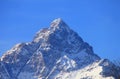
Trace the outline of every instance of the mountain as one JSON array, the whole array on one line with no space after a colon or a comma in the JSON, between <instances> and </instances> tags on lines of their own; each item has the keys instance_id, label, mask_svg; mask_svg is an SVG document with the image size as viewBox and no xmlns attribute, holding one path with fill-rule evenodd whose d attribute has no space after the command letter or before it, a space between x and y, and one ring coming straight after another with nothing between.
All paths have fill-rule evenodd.
<instances>
[{"instance_id":1,"label":"mountain","mask_svg":"<svg viewBox=\"0 0 120 79\"><path fill-rule=\"evenodd\" d=\"M59 19L56 19L51 23L49 28L44 28L39 31L38 31L33 40L33 41L26 43L20 43L16 45L11 49L4 54L0 59L0 79L118 79L118 76L119 68L107 59L102 59L97 55L94 53L92 48L88 43L83 41L83 40L78 34L68 27L68 26L62 19L58 18Z\"/></svg>"}]
</instances>

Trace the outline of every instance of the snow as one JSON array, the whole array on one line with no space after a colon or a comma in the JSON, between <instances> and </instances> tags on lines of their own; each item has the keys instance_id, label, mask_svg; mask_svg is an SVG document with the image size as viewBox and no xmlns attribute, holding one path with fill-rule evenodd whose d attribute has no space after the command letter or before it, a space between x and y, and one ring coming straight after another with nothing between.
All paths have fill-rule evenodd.
<instances>
[{"instance_id":1,"label":"snow","mask_svg":"<svg viewBox=\"0 0 120 79\"><path fill-rule=\"evenodd\" d=\"M51 27L60 28L58 27L60 23L62 20L61 18L59 18L55 19L53 22L52 20Z\"/></svg>"},{"instance_id":2,"label":"snow","mask_svg":"<svg viewBox=\"0 0 120 79\"><path fill-rule=\"evenodd\" d=\"M107 61L103 63L101 62L104 60L102 60L93 52L91 47L86 43L73 31L61 20L63 19L57 18L59 19L55 19L51 24L49 28L45 28L41 30L38 32L37 33L33 41L28 43L20 43L16 45L10 50L8 51L2 56L1 61L8 65L9 66L10 65L9 69L2 64L2 65L4 68L6 74L10 77L11 74L14 78L14 75L18 74L17 78L20 79L86 79L115 79L111 76L107 77L103 77L100 73L106 70L104 66L108 66L112 65L111 63ZM0 72L0 74L2 73L4 76L4 73L3 72ZM8 71L8 70L12 70L9 72ZM106 69L109 70L111 69ZM12 71L12 74L9 73L11 73ZM29 70L30 68L30 72Z\"/></svg>"},{"instance_id":3,"label":"snow","mask_svg":"<svg viewBox=\"0 0 120 79\"><path fill-rule=\"evenodd\" d=\"M85 78L90 79L116 79L112 77L102 77L104 76L100 75L100 72L102 72L102 66L99 66L99 63L101 62L94 62L94 63L89 65L82 69L76 71L66 72L62 72L55 77L55 79L59 78L60 79L81 79Z\"/></svg>"},{"instance_id":4,"label":"snow","mask_svg":"<svg viewBox=\"0 0 120 79\"><path fill-rule=\"evenodd\" d=\"M39 39L44 39L45 41L45 38L49 36L51 33L51 31L50 30L45 28L46 29L43 29L37 32L35 37L33 41L37 43L41 40Z\"/></svg>"},{"instance_id":5,"label":"snow","mask_svg":"<svg viewBox=\"0 0 120 79\"><path fill-rule=\"evenodd\" d=\"M60 58L57 62L57 64L60 63L60 66L63 67L63 68L65 71L71 68L75 68L76 66L76 62L73 60L69 58L65 55L64 56Z\"/></svg>"}]
</instances>

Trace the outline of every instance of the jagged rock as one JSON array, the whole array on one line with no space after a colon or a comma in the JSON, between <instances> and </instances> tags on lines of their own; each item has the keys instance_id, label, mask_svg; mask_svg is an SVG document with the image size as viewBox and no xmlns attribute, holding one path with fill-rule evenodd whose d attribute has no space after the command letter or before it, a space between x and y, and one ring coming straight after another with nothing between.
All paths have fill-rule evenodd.
<instances>
[{"instance_id":1,"label":"jagged rock","mask_svg":"<svg viewBox=\"0 0 120 79\"><path fill-rule=\"evenodd\" d=\"M35 36L32 42L26 43L22 43L18 44L8 51L1 57L0 66L0 79L117 79L118 75L115 74L118 72L118 71L115 65L108 60L101 59L101 58L94 53L92 48L88 43L84 42L80 36L75 32L68 27L68 26L62 19L58 18L59 19L55 19L51 24L49 28L45 28L39 31ZM114 68L114 69L112 73L112 68Z\"/></svg>"}]
</instances>

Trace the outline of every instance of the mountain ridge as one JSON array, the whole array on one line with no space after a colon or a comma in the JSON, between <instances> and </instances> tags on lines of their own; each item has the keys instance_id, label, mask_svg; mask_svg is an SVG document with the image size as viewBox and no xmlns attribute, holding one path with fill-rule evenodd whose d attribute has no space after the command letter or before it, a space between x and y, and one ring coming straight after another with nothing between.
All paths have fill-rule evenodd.
<instances>
[{"instance_id":1,"label":"mountain ridge","mask_svg":"<svg viewBox=\"0 0 120 79\"><path fill-rule=\"evenodd\" d=\"M10 50L5 53L1 58L0 65L0 69L3 69L3 71L0 71L0 78L5 79L74 79L72 78L79 79L84 79L82 78L91 79L99 79L103 78L108 79L113 79L117 78L118 75L114 74L117 73L117 69L115 68L116 71L114 71L114 73L109 72L114 65L114 67L116 66L110 62L108 61L110 60L103 60L98 56L95 54L91 46L87 43L83 41L83 40L78 34L68 27L68 25L60 18L57 19L55 19L51 24L49 28L45 28L37 32L37 33L32 41L28 43L21 43L16 45ZM85 72L89 72L88 70L90 70L89 67L94 71L96 67L98 68L97 77L94 75L92 78L92 74L89 76L90 75ZM83 70L84 74L80 76L74 74L77 73L81 74ZM74 76L70 78L70 77L72 74L68 72L73 72ZM78 76L80 78L74 78ZM65 75L60 75L64 73ZM85 74L87 74L88 76L85 76ZM70 74L68 75L66 76L66 74ZM86 70L84 70L85 67ZM96 66L95 68L93 67ZM3 75L8 75L6 76ZM105 78L104 76L105 74Z\"/></svg>"}]
</instances>

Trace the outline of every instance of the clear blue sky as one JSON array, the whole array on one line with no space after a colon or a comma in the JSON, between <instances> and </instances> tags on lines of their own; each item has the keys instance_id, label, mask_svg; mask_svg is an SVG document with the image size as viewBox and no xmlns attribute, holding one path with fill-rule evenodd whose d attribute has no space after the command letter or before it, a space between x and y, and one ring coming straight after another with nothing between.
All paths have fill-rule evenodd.
<instances>
[{"instance_id":1,"label":"clear blue sky","mask_svg":"<svg viewBox=\"0 0 120 79\"><path fill-rule=\"evenodd\" d=\"M102 57L103 58L107 58L112 60L115 59L120 58L120 0L0 0L0 56L6 51L12 47L16 44L22 42L28 42L32 40L36 32L40 29L44 27L48 27L51 21L56 18L60 17L61 18L75 31L82 37L84 41L88 42L89 44L93 46L95 53Z\"/></svg>"}]
</instances>

